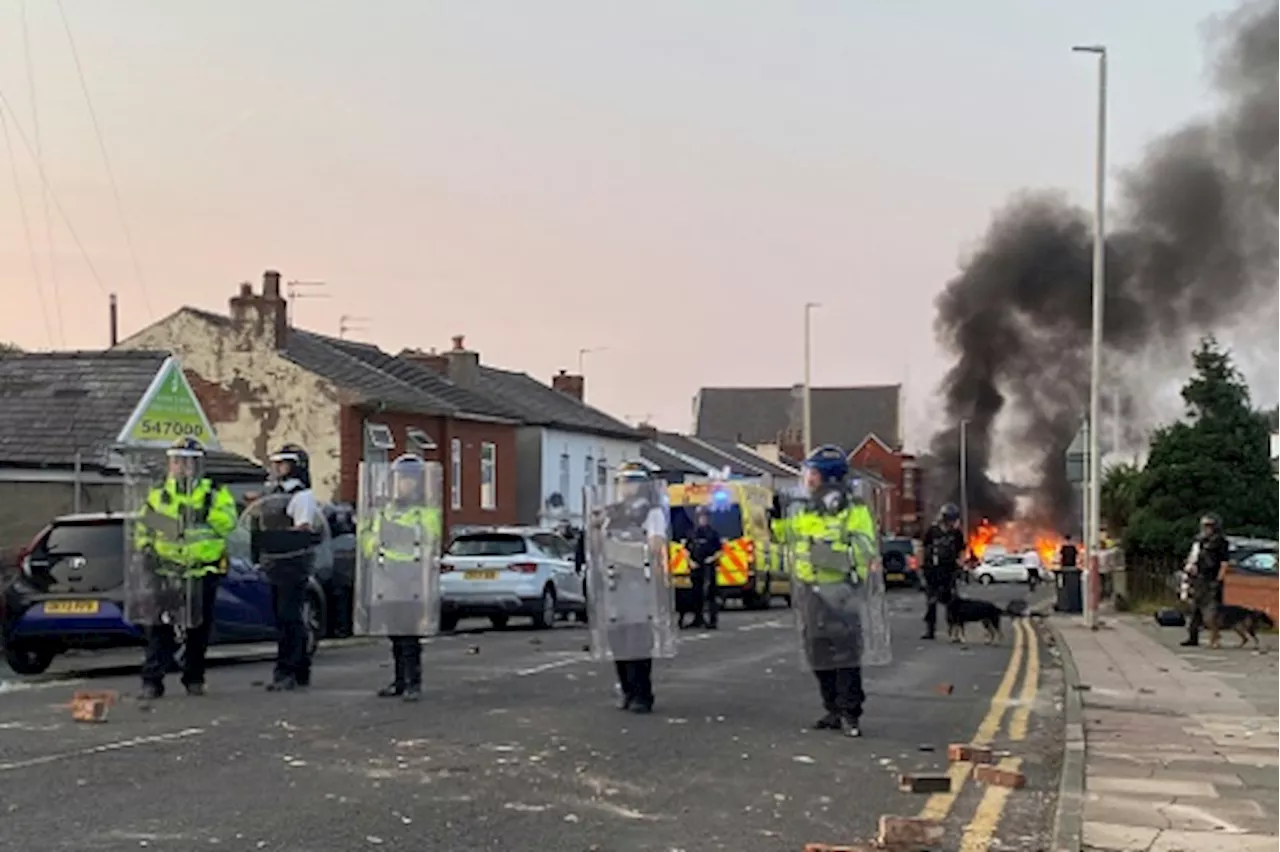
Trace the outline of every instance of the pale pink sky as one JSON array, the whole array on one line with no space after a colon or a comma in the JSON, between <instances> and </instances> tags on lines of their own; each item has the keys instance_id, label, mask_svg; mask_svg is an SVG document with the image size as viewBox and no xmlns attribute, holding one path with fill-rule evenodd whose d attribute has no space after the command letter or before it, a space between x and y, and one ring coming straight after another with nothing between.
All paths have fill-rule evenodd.
<instances>
[{"instance_id":1,"label":"pale pink sky","mask_svg":"<svg viewBox=\"0 0 1280 852\"><path fill-rule=\"evenodd\" d=\"M703 385L790 385L802 376L802 304L815 300L814 380L823 384L894 383L909 375L909 437L927 436L923 408L945 366L932 341L932 300L997 205L1021 186L1060 187L1089 203L1095 65L1068 50L1074 42L1107 42L1113 54L1111 160L1131 163L1147 141L1205 107L1200 22L1234 4L1209 0L1081 0L1071 5L995 0L973 3L806 2L462 2L170 2L63 0L137 249L143 279L135 273L55 1L7 0L0 6L0 91L17 116L7 115L33 239L28 244L0 138L0 338L28 348L92 348L106 345L106 288L119 291L125 335L185 303L221 311L238 283L273 267L289 279L328 281L329 299L298 303L297 324L336 335L343 313L369 318L360 336L386 348L444 346L459 332L486 362L548 378L559 368L574 369L580 347L609 347L587 357L587 397L615 415L687 430L692 394ZM15 130L36 144L25 47L31 49L40 140L47 177L104 285L100 286L55 208L51 209L53 274L37 171Z\"/></svg>"}]
</instances>

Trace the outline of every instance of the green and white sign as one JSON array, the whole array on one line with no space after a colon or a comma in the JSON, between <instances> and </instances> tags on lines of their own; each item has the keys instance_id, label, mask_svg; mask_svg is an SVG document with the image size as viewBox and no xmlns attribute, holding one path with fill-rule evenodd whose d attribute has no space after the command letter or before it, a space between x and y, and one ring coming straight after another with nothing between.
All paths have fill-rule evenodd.
<instances>
[{"instance_id":1,"label":"green and white sign","mask_svg":"<svg viewBox=\"0 0 1280 852\"><path fill-rule=\"evenodd\" d=\"M170 356L163 364L117 439L120 445L142 447L167 447L180 438L191 437L200 441L209 449L219 448L216 436L185 376L178 360Z\"/></svg>"}]
</instances>

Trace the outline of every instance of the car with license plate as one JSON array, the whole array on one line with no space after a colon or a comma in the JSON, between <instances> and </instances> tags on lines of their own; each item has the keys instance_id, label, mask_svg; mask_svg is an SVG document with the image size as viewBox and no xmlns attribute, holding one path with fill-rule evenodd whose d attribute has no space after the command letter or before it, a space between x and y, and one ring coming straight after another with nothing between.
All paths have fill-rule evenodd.
<instances>
[{"instance_id":1,"label":"car with license plate","mask_svg":"<svg viewBox=\"0 0 1280 852\"><path fill-rule=\"evenodd\" d=\"M1038 582L1042 577L1043 566L1037 553L1030 551L1023 553L984 553L982 560L972 571L973 577L980 583L986 585L994 583L1015 583L1030 584Z\"/></svg>"},{"instance_id":2,"label":"car with license plate","mask_svg":"<svg viewBox=\"0 0 1280 852\"><path fill-rule=\"evenodd\" d=\"M462 618L487 617L495 628L504 628L512 617L528 617L537 629L551 628L560 615L574 614L585 618L586 601L583 577L575 567L575 547L554 531L535 527L493 527L480 529L472 528L453 537L441 560L441 630L454 630Z\"/></svg>"},{"instance_id":3,"label":"car with license plate","mask_svg":"<svg viewBox=\"0 0 1280 852\"><path fill-rule=\"evenodd\" d=\"M913 539L904 537L885 537L881 543L881 563L884 573L886 587L903 586L919 588L921 584L916 547L916 543Z\"/></svg>"},{"instance_id":4,"label":"car with license plate","mask_svg":"<svg viewBox=\"0 0 1280 852\"><path fill-rule=\"evenodd\" d=\"M8 666L16 673L29 675L44 672L58 655L71 650L100 650L144 644L143 628L125 621L123 584L126 525L132 517L121 512L62 515L47 525L22 552L19 572L9 580L0 596L0 639ZM277 634L272 588L265 573L252 561L247 517L243 515L227 541L228 570L218 589L211 643L273 641ZM308 641L314 651L325 632L325 593L314 577L303 607ZM333 568L328 526L321 524L325 534L316 556L317 574Z\"/></svg>"}]
</instances>

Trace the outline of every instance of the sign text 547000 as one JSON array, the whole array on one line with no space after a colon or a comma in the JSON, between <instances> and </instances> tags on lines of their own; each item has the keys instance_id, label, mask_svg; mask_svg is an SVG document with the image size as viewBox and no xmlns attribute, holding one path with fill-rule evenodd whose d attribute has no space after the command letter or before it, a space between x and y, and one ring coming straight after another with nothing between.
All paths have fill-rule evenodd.
<instances>
[{"instance_id":1,"label":"sign text 547000","mask_svg":"<svg viewBox=\"0 0 1280 852\"><path fill-rule=\"evenodd\" d=\"M205 430L202 424L185 422L178 420L164 420L145 418L140 421L140 428L143 435L158 437L188 437L203 438Z\"/></svg>"}]
</instances>

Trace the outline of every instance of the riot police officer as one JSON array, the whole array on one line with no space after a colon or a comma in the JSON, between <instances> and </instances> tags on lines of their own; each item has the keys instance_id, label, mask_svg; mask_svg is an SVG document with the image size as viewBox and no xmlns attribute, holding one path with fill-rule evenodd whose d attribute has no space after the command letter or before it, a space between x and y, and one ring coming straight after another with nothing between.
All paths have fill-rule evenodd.
<instances>
[{"instance_id":1,"label":"riot police officer","mask_svg":"<svg viewBox=\"0 0 1280 852\"><path fill-rule=\"evenodd\" d=\"M654 656L674 656L675 643L674 606L667 570L667 523L664 484L650 478L646 471L637 465L624 465L617 478L617 499L601 507L598 490L588 489L592 513L590 534L596 539L588 551L589 606L593 656L614 660L621 696L620 709L649 714L654 706L652 667Z\"/></svg>"},{"instance_id":2,"label":"riot police officer","mask_svg":"<svg viewBox=\"0 0 1280 852\"><path fill-rule=\"evenodd\" d=\"M923 570L925 583L926 603L924 618L926 629L921 639L930 640L935 638L938 606L946 607L953 597L956 582L962 569L961 562L966 550L966 534L959 528L961 510L949 502L940 509L937 522L927 530L923 540L924 560Z\"/></svg>"},{"instance_id":3,"label":"riot police officer","mask_svg":"<svg viewBox=\"0 0 1280 852\"><path fill-rule=\"evenodd\" d=\"M318 523L323 523L311 486L308 454L299 444L287 443L271 456L272 478L268 484L268 492L251 507L256 517L253 541L254 558L259 561L272 583L278 634L276 661L272 681L266 687L268 691L288 691L311 685L311 656L304 619L304 605L314 567L315 549L321 539Z\"/></svg>"},{"instance_id":4,"label":"riot police officer","mask_svg":"<svg viewBox=\"0 0 1280 852\"><path fill-rule=\"evenodd\" d=\"M428 476L430 468L421 457L408 453L391 462L385 476L378 466L362 465L361 506L370 512L360 519L356 633L390 636L395 679L377 693L379 697L401 697L406 701L419 701L422 684L422 637L433 633L438 611L438 596L434 593L442 528L438 488L432 485L439 480ZM377 507L372 492L378 492L380 481L390 482L390 500Z\"/></svg>"},{"instance_id":5,"label":"riot police officer","mask_svg":"<svg viewBox=\"0 0 1280 852\"><path fill-rule=\"evenodd\" d=\"M722 539L711 523L710 511L704 506L698 508L696 515L696 525L684 543L689 556L694 618L690 626L696 628L718 629L719 596L717 571L723 546Z\"/></svg>"},{"instance_id":6,"label":"riot police officer","mask_svg":"<svg viewBox=\"0 0 1280 852\"><path fill-rule=\"evenodd\" d=\"M866 502L845 483L850 469L845 452L839 447L825 446L814 451L805 462L805 482L809 499L794 504L784 526L792 573L792 590L800 623L807 666L816 676L825 713L813 726L820 730L839 730L852 737L861 737L860 721L865 701L861 670L869 619L879 617L873 610L878 603L869 599L868 573L876 567L877 528ZM883 583L879 583L879 596L883 596Z\"/></svg>"},{"instance_id":7,"label":"riot police officer","mask_svg":"<svg viewBox=\"0 0 1280 852\"><path fill-rule=\"evenodd\" d=\"M168 613L168 620L144 624L146 648L140 697L146 701L163 696L163 681L176 649L175 621L186 621L185 656L182 682L189 696L204 695L206 654L220 577L226 570L226 540L237 521L235 500L226 487L216 485L202 473L206 450L196 438L179 438L167 451L168 471L162 482L149 490L133 532L133 549L181 584L183 601L177 605L190 609L188 613Z\"/></svg>"},{"instance_id":8,"label":"riot police officer","mask_svg":"<svg viewBox=\"0 0 1280 852\"><path fill-rule=\"evenodd\" d=\"M1217 606L1221 604L1222 589L1228 567L1229 545L1222 530L1222 523L1218 514L1210 513L1201 517L1201 530L1197 539L1196 558L1189 571L1192 612L1188 624L1188 638L1180 644L1184 647L1198 646L1200 630L1214 621Z\"/></svg>"}]
</instances>

